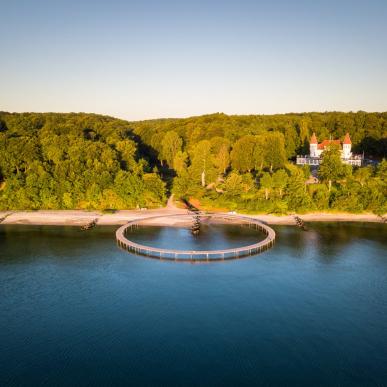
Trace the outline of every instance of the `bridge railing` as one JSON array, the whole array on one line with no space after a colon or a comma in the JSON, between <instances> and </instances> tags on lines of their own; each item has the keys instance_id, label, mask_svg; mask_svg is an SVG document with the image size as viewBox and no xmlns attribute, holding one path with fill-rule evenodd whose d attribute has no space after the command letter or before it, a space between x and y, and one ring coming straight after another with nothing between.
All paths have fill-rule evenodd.
<instances>
[{"instance_id":1,"label":"bridge railing","mask_svg":"<svg viewBox=\"0 0 387 387\"><path fill-rule=\"evenodd\" d=\"M116 232L116 239L119 246L127 251L158 259L184 262L203 261L213 261L235 259L246 256L258 254L270 248L274 245L276 235L273 229L256 219L247 216L239 215L212 213L200 213L200 217L208 217L227 221L231 220L254 228L260 231L265 235L265 239L250 245L227 249L213 250L180 250L159 248L140 244L127 238L127 236L132 229L138 227L143 223L163 218L191 218L193 214L175 214L160 216L147 217L131 221L119 228Z\"/></svg>"}]
</instances>

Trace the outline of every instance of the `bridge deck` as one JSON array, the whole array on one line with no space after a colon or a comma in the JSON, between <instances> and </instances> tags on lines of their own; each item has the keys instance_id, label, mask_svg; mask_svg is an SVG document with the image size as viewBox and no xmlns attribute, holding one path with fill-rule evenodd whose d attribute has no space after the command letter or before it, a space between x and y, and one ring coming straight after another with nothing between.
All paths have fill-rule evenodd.
<instances>
[{"instance_id":1,"label":"bridge deck","mask_svg":"<svg viewBox=\"0 0 387 387\"><path fill-rule=\"evenodd\" d=\"M193 214L176 214L161 216L148 217L131 221L119 228L116 232L116 239L119 246L125 250L146 256L159 259L183 262L208 261L217 261L222 260L237 259L241 257L260 253L272 247L275 241L275 232L269 227L256 219L247 216L224 214L202 213L201 216L228 221L236 221L242 225L246 225L254 228L264 233L266 237L263 240L251 245L234 248L218 250L185 250L165 249L143 245L130 240L127 237L131 229L136 228L142 223L151 220L155 220L161 218L177 217L182 218L192 218Z\"/></svg>"}]
</instances>

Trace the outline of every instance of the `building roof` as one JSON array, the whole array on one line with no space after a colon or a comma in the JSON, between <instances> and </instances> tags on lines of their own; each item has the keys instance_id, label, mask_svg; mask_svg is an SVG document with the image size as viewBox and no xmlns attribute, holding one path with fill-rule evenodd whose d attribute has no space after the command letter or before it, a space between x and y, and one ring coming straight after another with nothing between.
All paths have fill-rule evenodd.
<instances>
[{"instance_id":1,"label":"building roof","mask_svg":"<svg viewBox=\"0 0 387 387\"><path fill-rule=\"evenodd\" d=\"M349 133L347 132L344 139L343 144L351 144L351 141Z\"/></svg>"},{"instance_id":2,"label":"building roof","mask_svg":"<svg viewBox=\"0 0 387 387\"><path fill-rule=\"evenodd\" d=\"M324 150L325 148L326 147L332 144L337 144L335 145L341 146L341 141L339 140L323 140L322 142L318 144L318 149L320 150Z\"/></svg>"},{"instance_id":3,"label":"building roof","mask_svg":"<svg viewBox=\"0 0 387 387\"><path fill-rule=\"evenodd\" d=\"M334 144L340 146L343 144L352 144L349 133L347 132L345 136L344 140L341 144L341 142L340 140L324 140L320 143L318 143L317 138L315 133L314 132L310 139L310 144L317 144L317 148L320 150L323 150L328 146L332 144Z\"/></svg>"}]
</instances>

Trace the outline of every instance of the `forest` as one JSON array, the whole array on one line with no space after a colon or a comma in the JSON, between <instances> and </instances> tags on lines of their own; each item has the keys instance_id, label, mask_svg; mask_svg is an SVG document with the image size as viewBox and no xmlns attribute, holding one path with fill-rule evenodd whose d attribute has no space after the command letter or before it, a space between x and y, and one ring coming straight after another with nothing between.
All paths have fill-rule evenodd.
<instances>
[{"instance_id":1,"label":"forest","mask_svg":"<svg viewBox=\"0 0 387 387\"><path fill-rule=\"evenodd\" d=\"M151 165L140 155L138 144L129 130L128 123L117 119L89 114L15 114L1 113L0 118L0 209L108 209L150 207L162 205L165 201L165 184L157 172L152 170Z\"/></svg>"},{"instance_id":2,"label":"forest","mask_svg":"<svg viewBox=\"0 0 387 387\"><path fill-rule=\"evenodd\" d=\"M360 111L355 113L332 112L266 115L230 116L220 113L182 119L164 119L130 122L106 116L82 113L14 113L0 112L0 210L39 209L89 209L108 210L159 207L165 205L166 199L173 192L176 198L196 200L205 209L236 210L249 213L272 213L281 214L294 212L321 211L374 212L381 215L387 211L387 163L384 159L387 154L387 113L368 113ZM353 151L378 162L359 168L353 168L341 163L338 149L332 147L323 154L323 161L318 171L318 184L311 181L309 168L296 166L294 162L296 155L309 153L309 138L314 131L320 140L331 137L342 139L347 131L351 135Z\"/></svg>"}]
</instances>

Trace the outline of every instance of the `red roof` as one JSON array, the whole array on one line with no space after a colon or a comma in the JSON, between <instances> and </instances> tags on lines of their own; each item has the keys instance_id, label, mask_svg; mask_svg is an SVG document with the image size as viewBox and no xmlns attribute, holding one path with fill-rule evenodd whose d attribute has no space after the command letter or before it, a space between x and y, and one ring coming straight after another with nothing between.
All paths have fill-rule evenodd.
<instances>
[{"instance_id":1,"label":"red roof","mask_svg":"<svg viewBox=\"0 0 387 387\"><path fill-rule=\"evenodd\" d=\"M317 138L315 134L314 132L310 140L310 144L316 144L318 143Z\"/></svg>"},{"instance_id":2,"label":"red roof","mask_svg":"<svg viewBox=\"0 0 387 387\"><path fill-rule=\"evenodd\" d=\"M325 140L318 144L318 149L320 150L324 150L325 148L326 147L332 144L337 144L335 145L341 146L341 141L339 140Z\"/></svg>"},{"instance_id":3,"label":"red roof","mask_svg":"<svg viewBox=\"0 0 387 387\"><path fill-rule=\"evenodd\" d=\"M349 133L347 132L344 139L343 144L351 144L351 141Z\"/></svg>"}]
</instances>

